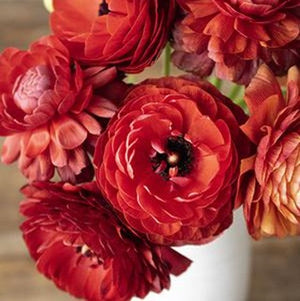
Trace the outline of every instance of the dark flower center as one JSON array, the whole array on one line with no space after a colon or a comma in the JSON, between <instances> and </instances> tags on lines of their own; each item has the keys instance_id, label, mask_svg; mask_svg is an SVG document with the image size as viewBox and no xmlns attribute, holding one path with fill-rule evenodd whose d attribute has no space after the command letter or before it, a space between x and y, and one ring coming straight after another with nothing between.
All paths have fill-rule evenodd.
<instances>
[{"instance_id":1,"label":"dark flower center","mask_svg":"<svg viewBox=\"0 0 300 301\"><path fill-rule=\"evenodd\" d=\"M100 16L109 14L110 10L109 11L108 2L107 4L106 0L103 0L101 4L100 3L99 8L98 15Z\"/></svg>"},{"instance_id":2,"label":"dark flower center","mask_svg":"<svg viewBox=\"0 0 300 301\"><path fill-rule=\"evenodd\" d=\"M80 246L76 247L76 253L81 253L83 256L88 257L93 257L94 255L94 254L89 248L87 245L82 245L84 246Z\"/></svg>"},{"instance_id":3,"label":"dark flower center","mask_svg":"<svg viewBox=\"0 0 300 301\"><path fill-rule=\"evenodd\" d=\"M76 66L74 61L73 60L70 64L70 69L72 74L76 73Z\"/></svg>"},{"instance_id":4,"label":"dark flower center","mask_svg":"<svg viewBox=\"0 0 300 301\"><path fill-rule=\"evenodd\" d=\"M96 260L97 264L99 265L103 264L103 260L96 255L87 245L82 245L84 246L79 246L75 248L76 253L82 254L81 255L84 257Z\"/></svg>"},{"instance_id":5,"label":"dark flower center","mask_svg":"<svg viewBox=\"0 0 300 301\"><path fill-rule=\"evenodd\" d=\"M172 177L181 176L181 177L185 176L191 172L192 168L193 158L193 154L192 145L181 136L173 136L168 138L165 146L166 152L164 153L158 153L153 157L151 159L152 167L154 171L162 176L165 180L169 180Z\"/></svg>"}]
</instances>

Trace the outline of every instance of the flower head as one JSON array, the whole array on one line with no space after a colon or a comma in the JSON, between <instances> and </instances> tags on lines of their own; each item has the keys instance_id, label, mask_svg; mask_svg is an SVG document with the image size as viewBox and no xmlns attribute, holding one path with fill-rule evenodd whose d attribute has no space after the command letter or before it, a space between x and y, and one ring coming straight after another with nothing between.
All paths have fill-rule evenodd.
<instances>
[{"instance_id":1,"label":"flower head","mask_svg":"<svg viewBox=\"0 0 300 301\"><path fill-rule=\"evenodd\" d=\"M231 224L234 195L235 191L234 184L236 180L239 164L239 157L235 144L242 140L239 129L239 122L245 122L245 117L241 110L208 83L169 77L156 80L148 80L132 90L126 98L124 106L110 122L107 129L98 141L95 151L95 159L97 183L109 201L121 214L128 225L138 231L145 234L153 241L158 243L179 245L187 243L200 244L214 238L225 230Z\"/></svg>"},{"instance_id":2,"label":"flower head","mask_svg":"<svg viewBox=\"0 0 300 301\"><path fill-rule=\"evenodd\" d=\"M295 235L300 233L300 118L300 79L299 70L295 67L291 68L289 72L286 99L282 94L279 83L269 68L263 65L251 82L246 91L246 101L250 111L250 118L242 129L257 147L256 153L242 161L237 200L237 205L244 204L244 210L249 232L256 240L264 236L274 236L283 237L289 235Z\"/></svg>"},{"instance_id":3,"label":"flower head","mask_svg":"<svg viewBox=\"0 0 300 301\"><path fill-rule=\"evenodd\" d=\"M95 137L100 134L102 127L100 119L111 117L116 110L115 95L110 95L104 86L109 84L119 91L122 99L123 84L116 82L117 73L115 68L92 67L83 71L79 65L70 58L68 51L58 39L52 36L43 38L33 44L28 51L23 51L13 48L6 49L0 56L0 68L1 72L0 87L0 135L7 136L2 151L2 160L6 163L10 163L18 159L20 168L24 175L31 180L47 180L52 177L56 168L64 180L75 181L83 177L84 182L91 178L93 172L88 154L94 145Z\"/></svg>"},{"instance_id":4,"label":"flower head","mask_svg":"<svg viewBox=\"0 0 300 301\"><path fill-rule=\"evenodd\" d=\"M87 65L95 65L108 66L115 65L121 70L128 73L138 73L155 61L166 44L173 19L175 10L175 0L135 0L131 1L125 0L108 0L104 1L94 0L90 0L88 5L83 0L54 0L54 11L51 17L51 25L54 32L63 42L69 49L73 57Z\"/></svg>"},{"instance_id":5,"label":"flower head","mask_svg":"<svg viewBox=\"0 0 300 301\"><path fill-rule=\"evenodd\" d=\"M149 291L159 292L163 289L169 287L171 274L179 275L189 266L190 261L168 247L163 247L152 245L145 240L137 236L123 225L119 221L101 196L94 183L77 186L60 183L55 184L43 182L37 182L21 190L27 199L21 204L21 212L27 219L22 225L23 236L31 255L36 262L38 270L53 281L60 288L79 298L91 301L109 300L128 301L134 296L145 297Z\"/></svg>"},{"instance_id":6,"label":"flower head","mask_svg":"<svg viewBox=\"0 0 300 301\"><path fill-rule=\"evenodd\" d=\"M294 64L299 64L300 58L300 16L299 12L300 4L299 0L285 0L281 1L275 0L264 0L260 1L250 0L245 1L239 0L179 0L178 2L187 13L183 20L178 22L174 31L175 49L173 60L176 65L185 70L201 75L209 75L215 65L217 75L222 78L242 83L248 84L262 62L269 64L277 74L287 73L288 68Z\"/></svg>"}]
</instances>

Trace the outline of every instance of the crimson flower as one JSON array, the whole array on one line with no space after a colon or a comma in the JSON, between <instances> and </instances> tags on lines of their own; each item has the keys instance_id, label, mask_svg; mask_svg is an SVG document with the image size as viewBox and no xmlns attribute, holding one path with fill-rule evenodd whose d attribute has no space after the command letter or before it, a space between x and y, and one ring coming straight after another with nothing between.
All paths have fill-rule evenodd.
<instances>
[{"instance_id":1,"label":"crimson flower","mask_svg":"<svg viewBox=\"0 0 300 301\"><path fill-rule=\"evenodd\" d=\"M102 198L94 183L85 184L77 187L69 184L57 183L37 182L22 189L26 199L21 205L21 212L27 219L22 225L23 236L31 255L36 262L38 270L53 281L60 288L79 298L91 301L99 301L103 300L120 301L130 300L134 296L145 297L149 291L159 292L170 285L170 274L178 275L185 271L190 264L189 260L170 248L152 245L136 235L121 224L109 207Z\"/></svg>"},{"instance_id":2,"label":"crimson flower","mask_svg":"<svg viewBox=\"0 0 300 301\"><path fill-rule=\"evenodd\" d=\"M174 31L175 49L173 60L176 65L185 70L190 71L201 76L209 75L215 66L218 77L245 84L248 84L262 62L269 64L277 74L284 74L294 64L300 64L300 0L294 0L250 0L246 1L240 0L178 0L178 2L185 11L186 15L183 20L178 22Z\"/></svg>"},{"instance_id":3,"label":"crimson flower","mask_svg":"<svg viewBox=\"0 0 300 301\"><path fill-rule=\"evenodd\" d=\"M7 137L4 143L2 153L2 161L9 163L19 160L19 167L24 175L31 180L47 180L52 177L56 168L64 180L74 181L83 177L85 181L92 177L93 171L88 153L94 144L95 139L100 133L102 128L99 118L108 118L112 116L117 108L113 101L116 95L110 96L105 85L110 84L122 94L119 88L124 87L115 81L117 73L115 68L106 69L102 67L94 67L83 71L77 62L72 61L68 51L58 39L52 36L43 38L32 45L28 51L23 51L13 48L6 49L0 56L0 134Z\"/></svg>"},{"instance_id":4,"label":"crimson flower","mask_svg":"<svg viewBox=\"0 0 300 301\"><path fill-rule=\"evenodd\" d=\"M156 243L178 245L187 243L200 244L213 239L231 225L236 180L239 166L239 157L236 143L240 143L239 152L243 149L242 137L238 124L245 121L245 116L241 110L208 83L170 77L154 80L148 80L131 91L126 98L124 106L111 120L105 132L101 135L95 150L95 159L97 183L108 200L120 213L126 223L134 229L147 235L149 239Z\"/></svg>"},{"instance_id":5,"label":"crimson flower","mask_svg":"<svg viewBox=\"0 0 300 301\"><path fill-rule=\"evenodd\" d=\"M51 24L53 32L59 37L68 48L74 58L87 65L95 65L108 66L115 65L121 70L128 73L137 73L142 71L146 67L152 64L156 60L167 41L174 15L175 7L175 0L134 0L130 1L126 0L90 0L87 6L86 1L78 0L54 0L54 11L51 16Z\"/></svg>"},{"instance_id":6,"label":"crimson flower","mask_svg":"<svg viewBox=\"0 0 300 301\"><path fill-rule=\"evenodd\" d=\"M242 128L245 133L257 147L256 153L242 161L239 183L239 191L237 197L237 206L244 203L244 210L249 232L256 240L266 236L276 236L281 237L300 234L300 125L300 77L299 70L295 67L290 69L288 76L287 97L283 95L279 84L269 68L263 65L251 82L247 89L245 98L250 111L250 118Z\"/></svg>"}]
</instances>

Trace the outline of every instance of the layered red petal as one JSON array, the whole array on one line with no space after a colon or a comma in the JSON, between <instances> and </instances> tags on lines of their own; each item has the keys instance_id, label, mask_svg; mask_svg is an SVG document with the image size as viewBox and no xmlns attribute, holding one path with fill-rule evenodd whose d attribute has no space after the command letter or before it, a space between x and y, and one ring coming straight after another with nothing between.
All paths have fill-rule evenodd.
<instances>
[{"instance_id":1,"label":"layered red petal","mask_svg":"<svg viewBox=\"0 0 300 301\"><path fill-rule=\"evenodd\" d=\"M207 1L182 0L178 1L186 15L183 20L179 20L174 30L174 44L175 52L173 56L173 62L180 68L202 76L210 75L214 64L216 73L221 78L244 84L248 84L256 72L259 65L263 62L267 63L278 74L282 75L294 64L299 64L300 55L299 39L300 35L299 22L300 24L299 11L300 5L299 1L234 1L228 0L224 1L214 0Z\"/></svg>"},{"instance_id":2,"label":"layered red petal","mask_svg":"<svg viewBox=\"0 0 300 301\"><path fill-rule=\"evenodd\" d=\"M75 182L84 174L90 176L82 180L89 181L93 175L93 170L88 153L93 151L95 137L99 135L105 125L104 118L111 118L122 100L126 85L120 81L115 67L110 68L98 67L88 68L83 71L78 63L74 62L65 46L55 36L50 36L41 39L31 45L30 49L26 51L10 48L4 51L0 56L0 70L3 77L0 82L0 135L9 136L5 143L2 158L4 162L11 163L17 159L22 172L30 181L39 180L50 180L56 168L65 180ZM74 158L78 159L77 164L73 162Z\"/></svg>"},{"instance_id":3,"label":"layered red petal","mask_svg":"<svg viewBox=\"0 0 300 301\"><path fill-rule=\"evenodd\" d=\"M79 0L72 1L66 0L54 1L54 11L51 16L51 25L53 31L69 49L73 57L85 64L90 65L110 66L115 65L119 69L128 73L137 73L142 71L146 67L152 64L158 57L167 41L175 14L175 0L167 0L163 1L155 0L136 0L132 1L118 0L109 0L101 2L94 0L90 1L88 10L86 7L86 2Z\"/></svg>"},{"instance_id":4,"label":"layered red petal","mask_svg":"<svg viewBox=\"0 0 300 301\"><path fill-rule=\"evenodd\" d=\"M295 67L291 68L289 72L286 98L283 96L279 85L274 75L266 66L262 66L246 91L246 100L251 112L250 118L242 128L245 133L257 146L256 151L252 156L242 161L242 165L238 188L237 205L244 204L244 210L249 232L256 240L266 236L273 236L284 237L288 235L298 235L300 231L300 213L299 194L300 188L299 184L300 148L300 130L299 126L300 110L300 91L299 70Z\"/></svg>"},{"instance_id":5,"label":"layered red petal","mask_svg":"<svg viewBox=\"0 0 300 301\"><path fill-rule=\"evenodd\" d=\"M179 78L170 77L156 80L148 80L131 90L125 100L125 104L110 122L106 131L100 138L96 147L94 162L97 168L97 183L107 198L129 225L138 231L147 234L152 241L160 243L179 245L186 243L198 244L218 236L230 225L232 217L233 201L235 191L234 186L239 166L239 161L246 151L247 142L239 129L239 123L245 121L245 114L209 84L205 82L196 82ZM245 148L238 153L235 145L243 140Z\"/></svg>"},{"instance_id":6,"label":"layered red petal","mask_svg":"<svg viewBox=\"0 0 300 301\"><path fill-rule=\"evenodd\" d=\"M158 293L170 285L170 274L178 275L185 271L191 262L186 258L170 248L152 245L144 239L137 236L121 223L103 199L93 183L75 187L68 184L53 184L45 182L36 182L35 184L25 187L22 191L26 198L22 203L20 210L26 219L21 227L24 239L32 257L36 262L39 271L54 282L59 288L68 292L76 297L91 301L102 300L122 301L129 300L135 296L143 298L151 291Z\"/></svg>"}]
</instances>

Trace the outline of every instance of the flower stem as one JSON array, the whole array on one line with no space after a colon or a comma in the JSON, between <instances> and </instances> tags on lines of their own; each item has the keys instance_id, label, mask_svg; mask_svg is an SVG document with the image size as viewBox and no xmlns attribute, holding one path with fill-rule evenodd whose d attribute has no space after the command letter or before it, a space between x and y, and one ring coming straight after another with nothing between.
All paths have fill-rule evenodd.
<instances>
[{"instance_id":1,"label":"flower stem","mask_svg":"<svg viewBox=\"0 0 300 301\"><path fill-rule=\"evenodd\" d=\"M283 86L282 85L281 90L282 94L284 98L286 98L287 92L287 88Z\"/></svg>"},{"instance_id":2,"label":"flower stem","mask_svg":"<svg viewBox=\"0 0 300 301\"><path fill-rule=\"evenodd\" d=\"M233 85L229 94L229 98L236 104L242 108L247 115L249 112L246 104L244 100L244 86L238 85L234 84L236 85Z\"/></svg>"},{"instance_id":3,"label":"flower stem","mask_svg":"<svg viewBox=\"0 0 300 301\"><path fill-rule=\"evenodd\" d=\"M247 115L249 113L248 108L244 100L244 99L241 98L233 102L242 108Z\"/></svg>"},{"instance_id":4,"label":"flower stem","mask_svg":"<svg viewBox=\"0 0 300 301\"><path fill-rule=\"evenodd\" d=\"M218 90L221 90L223 83L222 79L221 79L217 77L212 77L210 81Z\"/></svg>"},{"instance_id":5,"label":"flower stem","mask_svg":"<svg viewBox=\"0 0 300 301\"><path fill-rule=\"evenodd\" d=\"M171 72L171 54L172 50L170 45L168 42L167 44L164 51L164 56L163 69L163 73L165 76L169 76Z\"/></svg>"},{"instance_id":6,"label":"flower stem","mask_svg":"<svg viewBox=\"0 0 300 301\"><path fill-rule=\"evenodd\" d=\"M134 84L136 79L135 80L135 76L131 74L129 74L128 76L127 74L126 80L125 78L126 83L130 84Z\"/></svg>"},{"instance_id":7,"label":"flower stem","mask_svg":"<svg viewBox=\"0 0 300 301\"><path fill-rule=\"evenodd\" d=\"M243 86L239 85L234 85L231 89L229 96L230 99L234 101L236 100L236 99L240 94L243 88Z\"/></svg>"}]
</instances>

